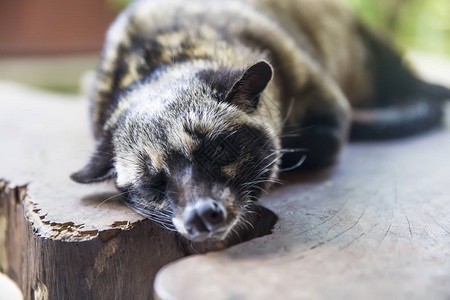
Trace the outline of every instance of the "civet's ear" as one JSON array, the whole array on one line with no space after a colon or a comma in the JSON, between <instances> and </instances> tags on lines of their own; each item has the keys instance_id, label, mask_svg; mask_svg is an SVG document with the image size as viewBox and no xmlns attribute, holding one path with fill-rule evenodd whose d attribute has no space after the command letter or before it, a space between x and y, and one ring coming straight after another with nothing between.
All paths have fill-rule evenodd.
<instances>
[{"instance_id":1,"label":"civet's ear","mask_svg":"<svg viewBox=\"0 0 450 300\"><path fill-rule=\"evenodd\" d=\"M104 181L113 178L115 175L115 171L113 165L113 157L111 144L110 139L102 138L97 141L96 150L95 150L86 166L78 172L74 173L70 176L73 181L80 183L92 183Z\"/></svg>"},{"instance_id":2,"label":"civet's ear","mask_svg":"<svg viewBox=\"0 0 450 300\"><path fill-rule=\"evenodd\" d=\"M226 101L235 105L247 112L252 112L256 110L259 100L260 95L266 87L272 77L273 73L272 67L266 61L260 61L247 69L239 80L234 85L226 97Z\"/></svg>"}]
</instances>

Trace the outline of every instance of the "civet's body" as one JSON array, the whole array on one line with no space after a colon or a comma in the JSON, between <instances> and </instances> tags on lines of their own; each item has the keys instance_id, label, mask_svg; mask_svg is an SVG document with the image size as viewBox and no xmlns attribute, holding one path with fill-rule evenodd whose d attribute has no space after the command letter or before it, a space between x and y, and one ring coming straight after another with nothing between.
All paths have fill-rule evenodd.
<instances>
[{"instance_id":1,"label":"civet's body","mask_svg":"<svg viewBox=\"0 0 450 300\"><path fill-rule=\"evenodd\" d=\"M351 133L354 137L387 138L415 133L439 124L442 112L440 100L449 95L446 89L419 81L403 64L400 58L385 41L377 37L358 22L345 6L335 0L263 0L245 1L193 0L150 0L135 2L122 12L108 31L102 58L90 96L92 101L92 119L97 148L86 167L71 177L77 182L87 183L113 179L119 189L127 193L129 205L139 212L195 241L210 239L225 240L244 220L261 193L277 179L282 159L283 167L290 169L302 164L302 168L316 168L332 164Z\"/></svg>"}]
</instances>

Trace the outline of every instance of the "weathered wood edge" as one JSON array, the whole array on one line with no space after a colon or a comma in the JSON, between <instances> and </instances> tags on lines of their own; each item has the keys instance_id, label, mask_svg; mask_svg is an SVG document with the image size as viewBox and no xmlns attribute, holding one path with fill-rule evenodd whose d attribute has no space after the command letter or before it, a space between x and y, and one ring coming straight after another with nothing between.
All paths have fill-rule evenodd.
<instances>
[{"instance_id":1,"label":"weathered wood edge","mask_svg":"<svg viewBox=\"0 0 450 300\"><path fill-rule=\"evenodd\" d=\"M83 224L75 224L71 222L60 223L47 221L29 195L29 184L17 185L0 178L0 272L4 272L18 284L26 299L122 299L126 298L139 299L148 299L154 297L153 284L157 272L164 266L187 255L219 250L241 242L269 234L277 221L277 216L263 207L255 207L257 213L251 221L255 230L243 233L224 242L196 243L188 242L172 232L163 229L147 219L130 222L115 222L110 229L96 230L83 230Z\"/></svg>"},{"instance_id":2,"label":"weathered wood edge","mask_svg":"<svg viewBox=\"0 0 450 300\"><path fill-rule=\"evenodd\" d=\"M108 230L94 231L82 231L82 224L73 224L69 222L64 224L50 223L43 221L28 194L27 184L15 185L0 178L0 271L5 273L19 285L26 299L147 299L153 296L153 280L156 273L160 268L168 263L184 256L183 252L174 233L163 230L148 220L124 224L120 223Z\"/></svg>"}]
</instances>

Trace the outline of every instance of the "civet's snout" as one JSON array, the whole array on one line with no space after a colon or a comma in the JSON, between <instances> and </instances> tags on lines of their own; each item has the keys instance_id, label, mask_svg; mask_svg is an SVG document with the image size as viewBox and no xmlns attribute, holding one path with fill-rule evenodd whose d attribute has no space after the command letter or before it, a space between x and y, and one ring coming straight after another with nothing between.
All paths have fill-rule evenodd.
<instances>
[{"instance_id":1,"label":"civet's snout","mask_svg":"<svg viewBox=\"0 0 450 300\"><path fill-rule=\"evenodd\" d=\"M223 233L227 228L226 219L227 221L227 214L226 210L221 203L218 202L211 199L200 199L191 205L186 207L182 215L182 221L187 233L192 240L202 240Z\"/></svg>"}]
</instances>

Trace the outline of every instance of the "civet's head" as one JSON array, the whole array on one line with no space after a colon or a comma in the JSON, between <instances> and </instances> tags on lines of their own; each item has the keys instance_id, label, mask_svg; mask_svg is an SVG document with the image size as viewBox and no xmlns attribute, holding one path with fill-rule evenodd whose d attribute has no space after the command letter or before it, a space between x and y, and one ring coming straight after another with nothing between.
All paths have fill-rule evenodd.
<instances>
[{"instance_id":1,"label":"civet's head","mask_svg":"<svg viewBox=\"0 0 450 300\"><path fill-rule=\"evenodd\" d=\"M208 239L225 239L235 226L245 223L246 214L262 192L270 183L277 172L278 149L275 135L258 111L261 96L272 76L272 68L265 62L261 61L246 69L199 69L192 74L192 70L186 71L181 67L173 71L162 72L159 76L134 87L124 95L118 107L105 126L105 136L99 139L96 150L88 164L80 171L72 175L72 179L81 183L89 183L113 178L118 188L127 193L130 206L135 210L168 228L175 230L192 241L202 241Z\"/></svg>"}]
</instances>

